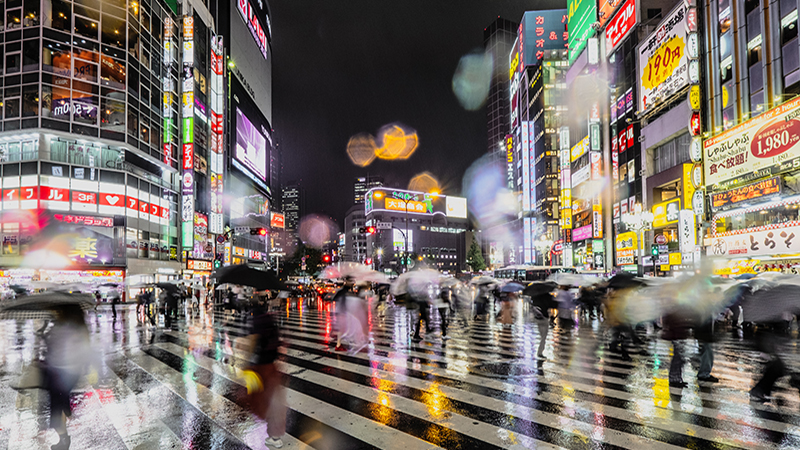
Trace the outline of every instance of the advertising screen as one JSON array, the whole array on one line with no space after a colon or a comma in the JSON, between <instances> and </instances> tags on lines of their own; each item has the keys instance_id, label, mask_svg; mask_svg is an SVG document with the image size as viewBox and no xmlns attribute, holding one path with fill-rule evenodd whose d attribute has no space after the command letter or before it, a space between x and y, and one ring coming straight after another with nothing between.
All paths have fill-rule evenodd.
<instances>
[{"instance_id":1,"label":"advertising screen","mask_svg":"<svg viewBox=\"0 0 800 450\"><path fill-rule=\"evenodd\" d=\"M639 85L639 112L643 112L655 105L666 100L672 95L688 84L689 80L688 72L689 60L686 50L686 46L688 30L687 17L688 6L686 2L681 2L658 26L655 31L642 41L637 49L638 55Z\"/></svg>"},{"instance_id":2,"label":"advertising screen","mask_svg":"<svg viewBox=\"0 0 800 450\"><path fill-rule=\"evenodd\" d=\"M405 231L402 231L397 229L393 229L393 250L401 252L405 251L405 247L406 241L404 235ZM407 251L410 253L414 251L413 242L413 230L407 230L408 243L408 247Z\"/></svg>"},{"instance_id":3,"label":"advertising screen","mask_svg":"<svg viewBox=\"0 0 800 450\"><path fill-rule=\"evenodd\" d=\"M448 217L463 218L467 218L467 202L466 198L448 196L446 199L446 212Z\"/></svg>"},{"instance_id":4,"label":"advertising screen","mask_svg":"<svg viewBox=\"0 0 800 450\"><path fill-rule=\"evenodd\" d=\"M266 178L266 163L267 157L266 138L238 107L236 113L236 148L234 157L252 171L264 181Z\"/></svg>"}]
</instances>

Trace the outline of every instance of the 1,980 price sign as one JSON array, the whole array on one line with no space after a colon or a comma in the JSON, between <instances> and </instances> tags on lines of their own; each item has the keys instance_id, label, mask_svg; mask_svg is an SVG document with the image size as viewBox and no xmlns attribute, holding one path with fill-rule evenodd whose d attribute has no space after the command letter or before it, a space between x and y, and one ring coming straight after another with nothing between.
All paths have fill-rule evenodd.
<instances>
[{"instance_id":1,"label":"1,980 price sign","mask_svg":"<svg viewBox=\"0 0 800 450\"><path fill-rule=\"evenodd\" d=\"M794 160L800 158L800 97L781 105L703 142L704 152L705 181L709 185L723 186L768 176L794 167Z\"/></svg>"}]
</instances>

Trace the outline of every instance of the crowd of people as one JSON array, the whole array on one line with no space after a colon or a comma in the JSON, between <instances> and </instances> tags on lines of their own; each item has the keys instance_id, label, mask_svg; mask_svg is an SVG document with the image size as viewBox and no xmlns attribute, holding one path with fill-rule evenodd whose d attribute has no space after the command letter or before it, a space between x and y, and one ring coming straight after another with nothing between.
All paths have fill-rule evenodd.
<instances>
[{"instance_id":1,"label":"crowd of people","mask_svg":"<svg viewBox=\"0 0 800 450\"><path fill-rule=\"evenodd\" d=\"M422 341L439 341L444 345L455 334L466 337L475 323L487 323L513 333L516 327L534 325L538 333L537 363L544 362L550 328L556 329L562 338L569 338L575 330L588 325L608 336L607 351L624 361L634 361L633 355L645 353L647 339L660 338L672 343L672 356L668 373L670 388L682 389L688 385L684 372L688 341L696 339L699 349L697 383L715 383L720 380L714 376L714 341L721 325L744 339L752 339L756 349L768 357L762 373L749 394L754 402L768 402L779 378L788 376L790 385L800 390L800 374L791 373L781 352L796 316L800 318L800 282L797 276L750 278L736 281L700 275L678 279L649 279L620 274L609 279L557 276L548 281L528 283L496 280L485 275L464 280L443 276L430 268L407 273L391 281L342 276L333 295L325 297L314 286L292 288L280 293L227 284L200 289L181 283L161 289L158 298L154 288L145 289L137 298L136 314L154 324L159 306L167 328L178 318L178 310L192 311L204 305L238 317L250 326L247 367L243 372L253 413L268 423L267 445L280 449L286 426L286 396L277 362L280 343L280 323L274 312L287 297L291 301L329 301L333 303L335 335L331 341L335 351L362 352L370 343L369 312L380 317L408 318L409 329L408 345L417 345ZM51 424L60 437L54 449L70 448L65 419L70 416L69 395L85 368L93 364L88 346L88 332L80 308L60 308L47 335L47 388L51 399ZM62 358L64 345L68 345L74 358ZM113 309L119 301L111 301Z\"/></svg>"}]
</instances>

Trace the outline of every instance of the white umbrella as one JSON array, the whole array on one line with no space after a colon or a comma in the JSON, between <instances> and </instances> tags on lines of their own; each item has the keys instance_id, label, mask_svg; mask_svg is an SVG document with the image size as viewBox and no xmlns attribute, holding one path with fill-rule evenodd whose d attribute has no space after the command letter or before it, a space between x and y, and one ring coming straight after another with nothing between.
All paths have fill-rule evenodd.
<instances>
[{"instance_id":1,"label":"white umbrella","mask_svg":"<svg viewBox=\"0 0 800 450\"><path fill-rule=\"evenodd\" d=\"M552 275L548 278L548 281L552 281L559 285L568 286L574 286L578 287L585 286L589 286L599 282L598 278L576 274L559 272Z\"/></svg>"},{"instance_id":2,"label":"white umbrella","mask_svg":"<svg viewBox=\"0 0 800 450\"><path fill-rule=\"evenodd\" d=\"M384 274L370 269L367 265L351 262L345 262L329 266L322 270L319 278L332 280L337 279L351 278L356 282L388 283L388 279Z\"/></svg>"},{"instance_id":3,"label":"white umbrella","mask_svg":"<svg viewBox=\"0 0 800 450\"><path fill-rule=\"evenodd\" d=\"M391 291L393 295L399 295L407 293L417 293L422 294L426 293L429 286L433 285L438 286L441 274L437 271L432 269L420 269L407 272L399 276L392 285Z\"/></svg>"},{"instance_id":4,"label":"white umbrella","mask_svg":"<svg viewBox=\"0 0 800 450\"><path fill-rule=\"evenodd\" d=\"M495 279L491 277L487 276L483 275L485 276L478 276L474 278L470 281L470 284L480 285L487 284L495 284L499 282Z\"/></svg>"}]
</instances>

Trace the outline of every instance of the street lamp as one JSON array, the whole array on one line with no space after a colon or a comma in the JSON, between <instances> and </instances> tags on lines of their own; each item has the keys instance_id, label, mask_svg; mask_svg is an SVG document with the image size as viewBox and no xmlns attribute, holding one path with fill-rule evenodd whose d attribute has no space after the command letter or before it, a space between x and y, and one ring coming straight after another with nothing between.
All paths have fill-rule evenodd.
<instances>
[{"instance_id":1,"label":"street lamp","mask_svg":"<svg viewBox=\"0 0 800 450\"><path fill-rule=\"evenodd\" d=\"M644 230L651 228L654 218L653 212L647 211L642 211L640 204L636 204L635 209L633 213L627 213L622 215L621 219L628 229L633 230L639 235L638 270L638 275L642 277L644 273L643 256L644 241L643 234ZM656 261L653 261L654 267L655 268Z\"/></svg>"}]
</instances>

